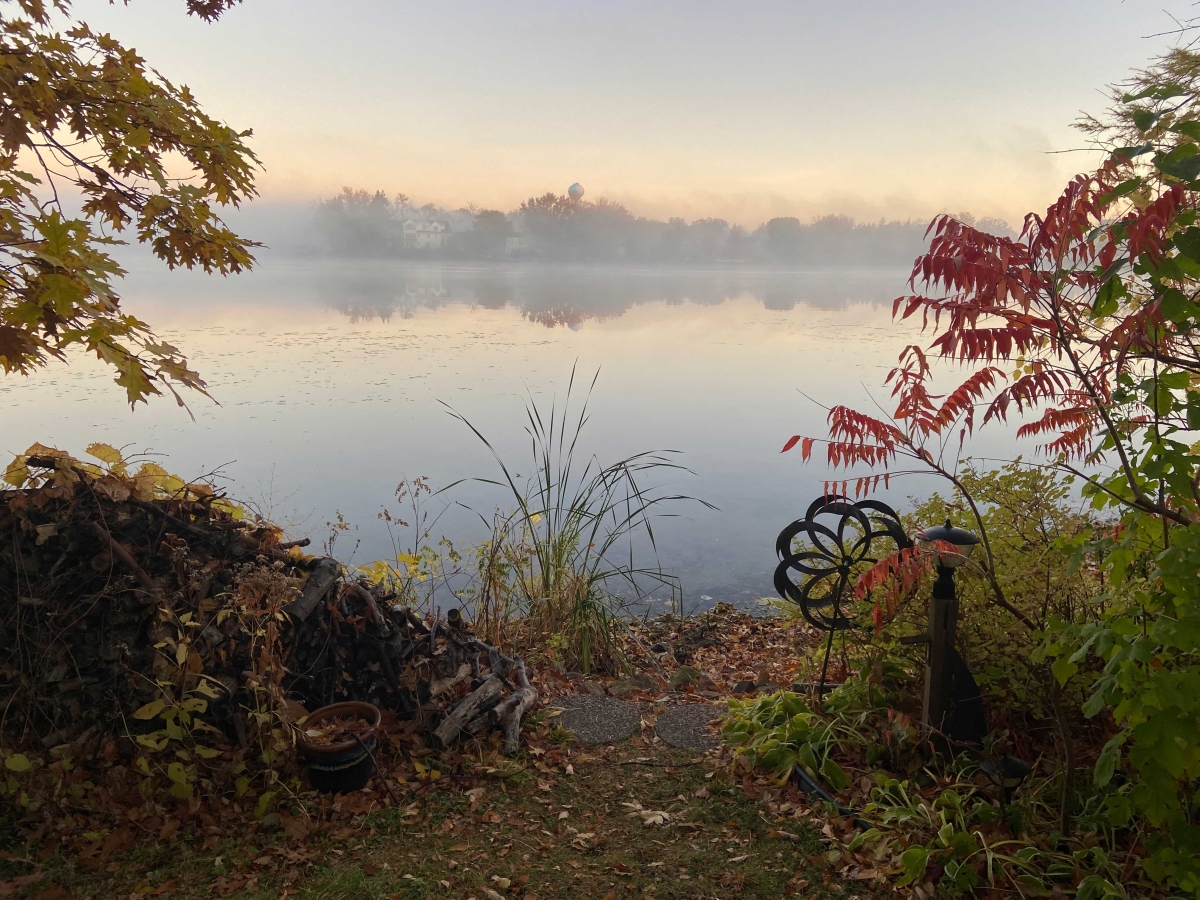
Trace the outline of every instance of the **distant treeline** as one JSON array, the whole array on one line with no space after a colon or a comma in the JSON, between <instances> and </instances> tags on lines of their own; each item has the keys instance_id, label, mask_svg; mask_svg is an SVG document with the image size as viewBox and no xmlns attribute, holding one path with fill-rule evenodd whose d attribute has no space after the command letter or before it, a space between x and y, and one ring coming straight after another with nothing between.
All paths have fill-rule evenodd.
<instances>
[{"instance_id":1,"label":"distant treeline","mask_svg":"<svg viewBox=\"0 0 1200 900\"><path fill-rule=\"evenodd\" d=\"M448 210L430 204L416 208L404 194L391 198L384 194L346 188L338 196L316 203L314 222L319 241L327 254L343 257L392 257L473 259L528 258L580 262L685 263L747 262L818 265L908 265L924 249L927 220L859 222L842 215L828 215L806 224L793 217L773 218L752 231L719 219L699 219L689 223L679 217L661 221L633 215L620 203L579 201L551 193L528 199L515 212L469 209ZM1007 223L997 219L977 220L962 212L957 217L996 234L1013 234Z\"/></svg>"}]
</instances>

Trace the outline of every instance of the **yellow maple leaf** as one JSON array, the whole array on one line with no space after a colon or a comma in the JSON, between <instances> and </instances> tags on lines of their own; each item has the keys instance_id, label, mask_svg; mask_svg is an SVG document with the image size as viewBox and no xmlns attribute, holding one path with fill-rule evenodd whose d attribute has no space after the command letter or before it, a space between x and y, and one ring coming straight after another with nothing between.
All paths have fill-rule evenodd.
<instances>
[{"instance_id":1,"label":"yellow maple leaf","mask_svg":"<svg viewBox=\"0 0 1200 900\"><path fill-rule=\"evenodd\" d=\"M25 462L25 456L17 456L10 463L6 469L3 480L14 487L19 488L23 486L28 479L30 474L28 467Z\"/></svg>"},{"instance_id":2,"label":"yellow maple leaf","mask_svg":"<svg viewBox=\"0 0 1200 900\"><path fill-rule=\"evenodd\" d=\"M123 457L120 451L110 445L103 443L96 442L89 445L85 450L87 454L112 467L123 465L124 461Z\"/></svg>"}]
</instances>

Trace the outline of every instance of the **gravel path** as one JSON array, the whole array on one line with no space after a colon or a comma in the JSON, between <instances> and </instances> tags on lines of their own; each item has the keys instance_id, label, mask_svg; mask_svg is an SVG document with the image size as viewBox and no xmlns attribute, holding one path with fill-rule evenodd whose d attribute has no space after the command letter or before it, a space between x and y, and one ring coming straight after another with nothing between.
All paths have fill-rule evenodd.
<instances>
[{"instance_id":1,"label":"gravel path","mask_svg":"<svg viewBox=\"0 0 1200 900\"><path fill-rule=\"evenodd\" d=\"M580 694L558 700L553 704L563 707L566 711L559 716L558 723L573 734L576 740L583 744L594 745L612 743L630 736L639 729L641 721L640 713L633 705L612 697L586 694Z\"/></svg>"},{"instance_id":2,"label":"gravel path","mask_svg":"<svg viewBox=\"0 0 1200 900\"><path fill-rule=\"evenodd\" d=\"M672 707L659 716L656 723L656 731L659 738L673 747L698 751L707 751L717 746L718 742L710 733L707 726L723 714L719 708L705 704L691 703Z\"/></svg>"}]
</instances>

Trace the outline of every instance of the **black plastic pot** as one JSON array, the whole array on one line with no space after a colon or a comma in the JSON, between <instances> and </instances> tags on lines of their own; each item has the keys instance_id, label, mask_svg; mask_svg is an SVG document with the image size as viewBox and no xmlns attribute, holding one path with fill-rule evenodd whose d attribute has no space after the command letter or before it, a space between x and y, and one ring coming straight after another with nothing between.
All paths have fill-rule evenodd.
<instances>
[{"instance_id":1,"label":"black plastic pot","mask_svg":"<svg viewBox=\"0 0 1200 900\"><path fill-rule=\"evenodd\" d=\"M342 716L355 716L370 723L370 729L363 738L330 744L317 744L302 738L298 742L298 749L308 769L309 781L316 790L326 793L343 793L360 790L364 787L374 770L373 754L377 744L376 732L381 720L379 708L364 702L345 702L322 707L304 718L304 726L311 726L327 719Z\"/></svg>"}]
</instances>

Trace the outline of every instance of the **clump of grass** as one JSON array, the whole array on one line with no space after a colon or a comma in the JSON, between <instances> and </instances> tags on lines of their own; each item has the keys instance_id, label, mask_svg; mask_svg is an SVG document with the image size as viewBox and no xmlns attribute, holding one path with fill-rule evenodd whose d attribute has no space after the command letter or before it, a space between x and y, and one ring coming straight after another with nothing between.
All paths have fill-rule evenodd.
<instances>
[{"instance_id":1,"label":"clump of grass","mask_svg":"<svg viewBox=\"0 0 1200 900\"><path fill-rule=\"evenodd\" d=\"M589 419L588 403L600 372L594 376L581 403L573 410L576 372L573 367L562 409L554 399L546 411L531 397L526 401L526 430L531 442L533 473L520 482L488 439L462 415L452 411L491 451L503 476L502 480L480 478L475 481L507 488L517 506L511 514L494 518L492 538L481 551L476 616L492 627L499 618L515 614L521 618L520 639L536 654L570 670L616 674L629 668L615 633L626 605L647 600L647 588L668 587L674 597L682 596L677 577L664 573L657 559L653 519L674 514L670 509L685 501L705 503L683 495L666 494L644 484L647 478L690 471L674 460L678 451L643 452L606 465L582 450L579 439ZM647 566L634 562L638 546L653 558Z\"/></svg>"}]
</instances>

